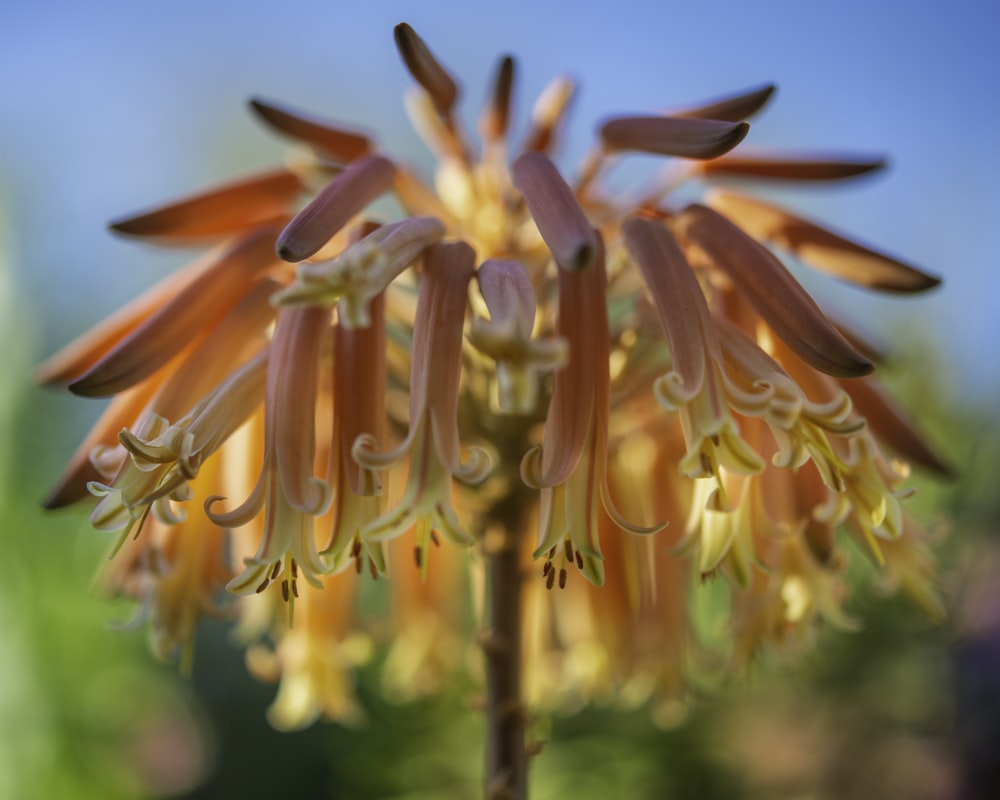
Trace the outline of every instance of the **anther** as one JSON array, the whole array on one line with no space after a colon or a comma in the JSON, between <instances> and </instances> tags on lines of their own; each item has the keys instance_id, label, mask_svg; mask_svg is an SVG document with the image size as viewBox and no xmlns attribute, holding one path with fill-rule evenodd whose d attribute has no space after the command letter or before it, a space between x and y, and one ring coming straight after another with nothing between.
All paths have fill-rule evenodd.
<instances>
[{"instance_id":1,"label":"anther","mask_svg":"<svg viewBox=\"0 0 1000 800\"><path fill-rule=\"evenodd\" d=\"M544 576L548 575L552 568L552 562L547 560L543 565L542 574Z\"/></svg>"},{"instance_id":2,"label":"anther","mask_svg":"<svg viewBox=\"0 0 1000 800\"><path fill-rule=\"evenodd\" d=\"M275 563L271 573L269 580L275 580L280 572L281 566L281 562L280 560Z\"/></svg>"},{"instance_id":3,"label":"anther","mask_svg":"<svg viewBox=\"0 0 1000 800\"><path fill-rule=\"evenodd\" d=\"M291 584L292 593L297 599L299 596L297 585L297 580L293 578Z\"/></svg>"},{"instance_id":4,"label":"anther","mask_svg":"<svg viewBox=\"0 0 1000 800\"><path fill-rule=\"evenodd\" d=\"M289 600L289 583L287 579L284 579L281 584L281 589L282 597L283 601L287 603Z\"/></svg>"},{"instance_id":5,"label":"anther","mask_svg":"<svg viewBox=\"0 0 1000 800\"><path fill-rule=\"evenodd\" d=\"M419 546L414 548L414 556L415 564L418 569L422 569L422 550Z\"/></svg>"},{"instance_id":6,"label":"anther","mask_svg":"<svg viewBox=\"0 0 1000 800\"><path fill-rule=\"evenodd\" d=\"M360 574L362 570L362 560L355 555L354 557L354 561L356 574Z\"/></svg>"},{"instance_id":7,"label":"anther","mask_svg":"<svg viewBox=\"0 0 1000 800\"><path fill-rule=\"evenodd\" d=\"M575 562L579 570L583 572L584 566L582 555L580 551L575 551Z\"/></svg>"},{"instance_id":8,"label":"anther","mask_svg":"<svg viewBox=\"0 0 1000 800\"><path fill-rule=\"evenodd\" d=\"M546 588L550 591L553 587L556 573L554 569L550 569L547 576L546 581ZM546 563L551 566L551 561Z\"/></svg>"},{"instance_id":9,"label":"anther","mask_svg":"<svg viewBox=\"0 0 1000 800\"><path fill-rule=\"evenodd\" d=\"M291 573L293 580L298 577L298 568L297 563L293 558L291 561Z\"/></svg>"},{"instance_id":10,"label":"anther","mask_svg":"<svg viewBox=\"0 0 1000 800\"><path fill-rule=\"evenodd\" d=\"M564 568L559 569L559 589L564 589L565 588L568 576L567 570Z\"/></svg>"},{"instance_id":11,"label":"anther","mask_svg":"<svg viewBox=\"0 0 1000 800\"><path fill-rule=\"evenodd\" d=\"M258 594L262 593L268 586L270 581L266 577L263 582L259 584L255 591Z\"/></svg>"},{"instance_id":12,"label":"anther","mask_svg":"<svg viewBox=\"0 0 1000 800\"><path fill-rule=\"evenodd\" d=\"M436 532L432 530L430 534L430 538L432 542L435 546L440 546L439 539Z\"/></svg>"},{"instance_id":13,"label":"anther","mask_svg":"<svg viewBox=\"0 0 1000 800\"><path fill-rule=\"evenodd\" d=\"M374 560L369 558L368 561L369 570L372 580L378 580L378 570ZM359 563L359 573L360 571L360 561Z\"/></svg>"},{"instance_id":14,"label":"anther","mask_svg":"<svg viewBox=\"0 0 1000 800\"><path fill-rule=\"evenodd\" d=\"M564 539L564 547L566 558L569 562L574 562L574 553L572 545L570 539Z\"/></svg>"}]
</instances>

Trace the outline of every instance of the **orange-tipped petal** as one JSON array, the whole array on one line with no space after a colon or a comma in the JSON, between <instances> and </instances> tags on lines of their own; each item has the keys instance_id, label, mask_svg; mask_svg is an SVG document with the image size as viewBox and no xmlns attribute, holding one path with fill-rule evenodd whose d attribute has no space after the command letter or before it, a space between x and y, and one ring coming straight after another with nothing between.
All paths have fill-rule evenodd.
<instances>
[{"instance_id":1,"label":"orange-tipped petal","mask_svg":"<svg viewBox=\"0 0 1000 800\"><path fill-rule=\"evenodd\" d=\"M604 149L611 152L622 152L633 151L666 156L674 156L695 159L714 159L728 152L743 140L749 129L748 123L678 117L622 117L609 120L602 125L599 132Z\"/></svg>"},{"instance_id":2,"label":"orange-tipped petal","mask_svg":"<svg viewBox=\"0 0 1000 800\"><path fill-rule=\"evenodd\" d=\"M184 288L214 263L220 251L216 250L168 276L51 356L36 368L35 379L41 385L65 385L80 376L116 345L130 334L152 314L175 297Z\"/></svg>"},{"instance_id":3,"label":"orange-tipped petal","mask_svg":"<svg viewBox=\"0 0 1000 800\"><path fill-rule=\"evenodd\" d=\"M258 98L251 98L249 105L253 112L272 128L282 134L315 148L339 163L347 163L371 154L374 148L370 139L365 135L355 131L344 129L320 118L306 115Z\"/></svg>"},{"instance_id":4,"label":"orange-tipped petal","mask_svg":"<svg viewBox=\"0 0 1000 800\"><path fill-rule=\"evenodd\" d=\"M318 252L351 218L392 186L395 171L395 167L391 161L381 156L370 156L348 166L341 172L290 222L277 239L277 253L284 261L297 262L305 260Z\"/></svg>"},{"instance_id":5,"label":"orange-tipped petal","mask_svg":"<svg viewBox=\"0 0 1000 800\"><path fill-rule=\"evenodd\" d=\"M758 178L794 181L821 181L838 180L858 176L881 169L887 164L884 158L855 158L832 156L821 154L800 154L752 155L742 152L738 155L727 156L701 164L701 171L708 177L716 176Z\"/></svg>"},{"instance_id":6,"label":"orange-tipped petal","mask_svg":"<svg viewBox=\"0 0 1000 800\"><path fill-rule=\"evenodd\" d=\"M275 264L273 245L278 226L270 225L248 234L221 255L217 261L107 353L69 387L73 393L84 396L105 396L117 393L143 380L178 353L198 334L222 318L244 297L256 276Z\"/></svg>"},{"instance_id":7,"label":"orange-tipped petal","mask_svg":"<svg viewBox=\"0 0 1000 800\"><path fill-rule=\"evenodd\" d=\"M850 345L826 317L817 305L776 257L720 214L704 206L694 204L686 208L677 219L677 226L681 235L697 245L730 279L781 339L811 366L828 374L843 377L854 377L872 372L873 364Z\"/></svg>"},{"instance_id":8,"label":"orange-tipped petal","mask_svg":"<svg viewBox=\"0 0 1000 800\"><path fill-rule=\"evenodd\" d=\"M267 343L265 334L276 313L269 299L281 285L270 278L258 282L229 314L189 351L180 365L168 377L150 405L151 411L173 422L188 412L217 385L226 370L231 369L232 365L242 363L251 353L261 350Z\"/></svg>"},{"instance_id":9,"label":"orange-tipped petal","mask_svg":"<svg viewBox=\"0 0 1000 800\"><path fill-rule=\"evenodd\" d=\"M760 87L733 95L716 99L682 111L671 112L671 116L679 117L717 120L733 122L743 121L759 111L772 97L776 88L774 84L767 84Z\"/></svg>"},{"instance_id":10,"label":"orange-tipped petal","mask_svg":"<svg viewBox=\"0 0 1000 800\"><path fill-rule=\"evenodd\" d=\"M393 31L397 48L407 68L413 77L429 94L439 114L444 117L448 117L458 97L459 89L453 78L437 60L425 43L407 23L399 23Z\"/></svg>"},{"instance_id":11,"label":"orange-tipped petal","mask_svg":"<svg viewBox=\"0 0 1000 800\"><path fill-rule=\"evenodd\" d=\"M114 232L133 237L149 237L169 243L187 244L194 240L220 238L241 232L287 214L302 188L300 180L294 173L282 168L253 176L158 207L138 215L110 222L109 227Z\"/></svg>"},{"instance_id":12,"label":"orange-tipped petal","mask_svg":"<svg viewBox=\"0 0 1000 800\"><path fill-rule=\"evenodd\" d=\"M902 293L920 292L938 286L940 279L864 246L805 219L794 215L763 201L730 192L712 192L709 201L710 205L731 219L750 235L792 252L804 262L824 272L869 288Z\"/></svg>"},{"instance_id":13,"label":"orange-tipped petal","mask_svg":"<svg viewBox=\"0 0 1000 800\"><path fill-rule=\"evenodd\" d=\"M526 153L518 158L513 165L514 186L522 193L542 237L549 248L556 263L564 269L577 270L585 268L591 264L596 254L596 244L595 237L585 214L571 189L548 157L540 153Z\"/></svg>"}]
</instances>

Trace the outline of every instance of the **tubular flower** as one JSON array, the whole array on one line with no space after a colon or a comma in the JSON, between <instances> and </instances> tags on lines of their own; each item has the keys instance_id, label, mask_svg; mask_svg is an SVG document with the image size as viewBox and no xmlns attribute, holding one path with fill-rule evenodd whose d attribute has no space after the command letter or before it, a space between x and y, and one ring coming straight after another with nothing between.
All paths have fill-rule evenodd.
<instances>
[{"instance_id":1,"label":"tubular flower","mask_svg":"<svg viewBox=\"0 0 1000 800\"><path fill-rule=\"evenodd\" d=\"M733 585L731 661L742 662L770 646L807 641L819 621L847 628L844 539L861 540L886 579L939 616L928 537L904 509L909 464L947 475L949 467L875 384L873 359L847 324L834 324L772 249L867 289L904 294L932 289L938 278L804 218L726 186L731 179L798 184L848 179L881 168L883 160L745 151L740 145L775 89L765 85L671 113L600 120L593 147L574 173L561 171L554 154L576 86L559 78L541 94L520 137L511 132L516 62L501 58L474 138L460 123L460 84L405 23L394 32L401 59L416 82L406 101L414 126L438 161L433 181L381 149L375 135L261 99L251 101L252 114L299 147L288 166L249 176L111 224L115 233L164 245L205 245L210 251L50 358L38 378L81 395L113 398L44 503L52 509L96 495L92 524L119 533L103 584L140 602L164 653L188 651L198 615L236 609L254 673L281 684L272 719L281 728L355 715L350 671L367 656L363 583L379 578L393 618L372 627L394 637L386 664L391 691L403 698L434 689L465 660L459 628L471 622L454 595L482 584L497 541L515 543L526 580L524 642L532 702L579 702L616 693L625 704L655 698L661 720L677 719L689 668L712 643L696 627L689 603L708 577ZM633 152L667 158L666 168L633 193L614 191L607 175ZM431 546L444 547L430 576ZM700 203L680 200L707 186ZM574 565L587 580L567 580Z\"/></svg>"}]
</instances>

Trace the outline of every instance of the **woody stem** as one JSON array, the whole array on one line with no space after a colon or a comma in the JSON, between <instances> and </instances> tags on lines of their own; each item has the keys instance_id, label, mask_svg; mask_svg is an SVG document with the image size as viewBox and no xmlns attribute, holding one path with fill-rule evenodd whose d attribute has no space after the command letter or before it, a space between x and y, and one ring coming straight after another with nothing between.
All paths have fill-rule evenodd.
<instances>
[{"instance_id":1,"label":"woody stem","mask_svg":"<svg viewBox=\"0 0 1000 800\"><path fill-rule=\"evenodd\" d=\"M524 506L515 495L503 501L494 509L493 519L503 526L490 534L484 544L487 578L487 628L482 639L486 665L486 723L485 796L489 800L525 800L527 796L527 754L525 744L525 716L521 692L522 575L520 562L521 510Z\"/></svg>"}]
</instances>

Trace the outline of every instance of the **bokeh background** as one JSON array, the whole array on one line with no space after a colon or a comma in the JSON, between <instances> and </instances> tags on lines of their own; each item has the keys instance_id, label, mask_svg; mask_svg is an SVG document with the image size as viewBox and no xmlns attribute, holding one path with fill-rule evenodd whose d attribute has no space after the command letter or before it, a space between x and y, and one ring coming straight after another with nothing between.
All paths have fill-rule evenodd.
<instances>
[{"instance_id":1,"label":"bokeh background","mask_svg":"<svg viewBox=\"0 0 1000 800\"><path fill-rule=\"evenodd\" d=\"M569 74L582 82L561 162L568 167L585 152L601 115L679 106L774 80L777 99L752 127L749 143L889 155L891 168L871 179L833 187L774 190L774 197L946 278L944 288L919 299L874 298L814 276L801 277L830 306L891 346L896 362L887 379L961 473L957 482L938 486L917 475L914 505L927 523L953 518L942 548L944 589L952 614L945 625L933 626L903 601L862 592L850 609L866 621L860 634L821 635L818 651L797 666L770 664L715 698L696 698L684 725L662 731L643 713L600 709L544 721L536 733L549 741L532 774L533 797L740 798L988 797L1000 747L1000 599L998 531L1000 320L996 262L1000 251L1000 94L1000 6L990 0L951 2L644 2L352 3L312 0L143 3L96 0L86 3L7 0L0 9L0 707L0 798L210 798L272 796L387 798L475 797L478 792L480 719L468 706L476 687L462 684L433 702L399 706L381 699L374 669L359 678L368 721L351 729L323 724L298 734L276 734L263 721L273 688L252 683L223 627L205 629L190 679L147 655L142 633L112 630L131 610L94 599L88 583L107 542L87 528L84 512L43 516L35 505L100 407L33 389L30 366L178 264L182 256L145 250L107 235L107 220L281 158L285 148L249 119L243 101L255 94L378 131L385 148L420 164L428 159L404 117L399 95L410 83L392 44L392 25L408 20L461 80L471 124L498 54L518 56L520 123L539 90L554 75Z\"/></svg>"}]
</instances>

